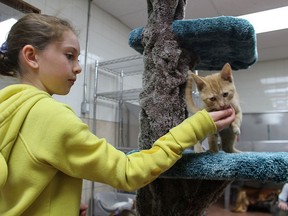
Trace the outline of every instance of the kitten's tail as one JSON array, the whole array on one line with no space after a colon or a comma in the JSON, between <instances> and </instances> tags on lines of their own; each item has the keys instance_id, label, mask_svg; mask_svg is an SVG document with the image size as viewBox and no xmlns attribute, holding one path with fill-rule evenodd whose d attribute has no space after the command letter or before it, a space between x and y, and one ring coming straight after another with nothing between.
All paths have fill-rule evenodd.
<instances>
[{"instance_id":1,"label":"kitten's tail","mask_svg":"<svg viewBox=\"0 0 288 216\"><path fill-rule=\"evenodd\" d=\"M189 70L185 89L185 98L187 109L189 113L195 113L199 111L200 109L197 107L196 106L193 100L193 96L192 92L193 88L193 75L192 71Z\"/></svg>"}]
</instances>

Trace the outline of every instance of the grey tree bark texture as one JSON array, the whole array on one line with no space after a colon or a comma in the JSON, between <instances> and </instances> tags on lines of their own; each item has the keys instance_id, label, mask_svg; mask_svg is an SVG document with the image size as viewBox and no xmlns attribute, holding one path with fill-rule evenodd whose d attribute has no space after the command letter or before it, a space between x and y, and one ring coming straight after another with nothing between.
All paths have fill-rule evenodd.
<instances>
[{"instance_id":1,"label":"grey tree bark texture","mask_svg":"<svg viewBox=\"0 0 288 216\"><path fill-rule=\"evenodd\" d=\"M184 48L180 47L180 43L175 36L172 30L172 24L174 20L183 19L186 4L186 0L147 0L148 16L148 22L145 28L142 41L144 48L143 58L145 70L143 76L143 89L140 95L140 104L141 108L140 121L139 148L144 149L150 148L153 142L166 133L173 127L179 124L187 117L187 113L183 95L187 76L187 71L196 67L198 57L192 53L186 52ZM200 216L205 215L205 209L222 195L224 188L231 182L225 181L186 179L179 179L159 178L147 186L137 191L137 214L141 216Z\"/></svg>"}]
</instances>

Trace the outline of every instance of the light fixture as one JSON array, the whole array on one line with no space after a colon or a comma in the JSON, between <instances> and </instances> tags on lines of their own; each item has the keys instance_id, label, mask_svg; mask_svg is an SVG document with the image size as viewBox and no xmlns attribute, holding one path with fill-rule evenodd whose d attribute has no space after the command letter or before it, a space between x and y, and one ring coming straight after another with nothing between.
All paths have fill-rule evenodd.
<instances>
[{"instance_id":1,"label":"light fixture","mask_svg":"<svg viewBox=\"0 0 288 216\"><path fill-rule=\"evenodd\" d=\"M282 77L278 76L280 77L273 77L261 78L260 80L261 84L266 85L284 84L288 83L288 76L280 76Z\"/></svg>"},{"instance_id":2,"label":"light fixture","mask_svg":"<svg viewBox=\"0 0 288 216\"><path fill-rule=\"evenodd\" d=\"M257 34L267 32L279 30L288 28L288 21L287 23L288 17L288 5L284 7L268 10L245 15L239 16L239 18L243 18L247 20L253 25L255 30Z\"/></svg>"}]
</instances>

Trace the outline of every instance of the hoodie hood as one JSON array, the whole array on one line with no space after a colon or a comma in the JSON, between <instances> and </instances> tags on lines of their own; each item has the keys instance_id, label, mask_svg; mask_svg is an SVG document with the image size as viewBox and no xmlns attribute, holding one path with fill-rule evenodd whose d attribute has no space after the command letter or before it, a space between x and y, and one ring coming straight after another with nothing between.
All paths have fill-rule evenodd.
<instances>
[{"instance_id":1,"label":"hoodie hood","mask_svg":"<svg viewBox=\"0 0 288 216\"><path fill-rule=\"evenodd\" d=\"M0 174L0 191L7 181L8 171L7 162L9 158L10 153L18 136L21 127L26 117L30 110L37 102L43 98L51 97L49 94L34 87L29 85L21 84L15 84L17 85L12 85L5 88L0 91Z\"/></svg>"}]
</instances>

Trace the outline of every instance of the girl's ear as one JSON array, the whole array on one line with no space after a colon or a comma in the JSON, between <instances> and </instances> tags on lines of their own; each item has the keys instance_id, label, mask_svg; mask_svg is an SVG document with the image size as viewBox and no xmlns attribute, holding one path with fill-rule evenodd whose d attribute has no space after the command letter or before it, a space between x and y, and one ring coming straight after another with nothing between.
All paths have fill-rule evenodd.
<instances>
[{"instance_id":1,"label":"girl's ear","mask_svg":"<svg viewBox=\"0 0 288 216\"><path fill-rule=\"evenodd\" d=\"M31 45L25 45L22 49L21 54L23 59L26 64L32 68L36 69L37 68L38 68L37 56L36 53L37 53L35 48Z\"/></svg>"}]
</instances>

